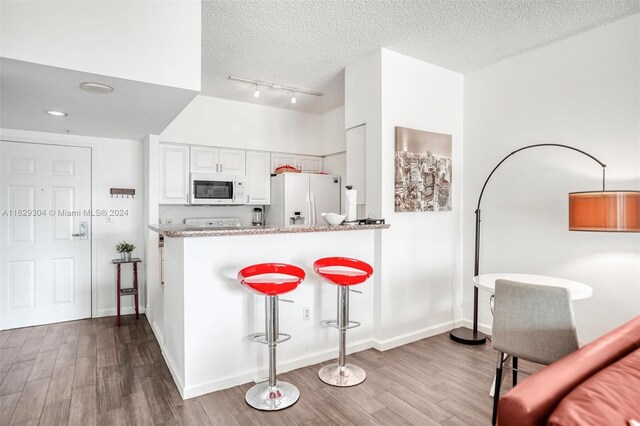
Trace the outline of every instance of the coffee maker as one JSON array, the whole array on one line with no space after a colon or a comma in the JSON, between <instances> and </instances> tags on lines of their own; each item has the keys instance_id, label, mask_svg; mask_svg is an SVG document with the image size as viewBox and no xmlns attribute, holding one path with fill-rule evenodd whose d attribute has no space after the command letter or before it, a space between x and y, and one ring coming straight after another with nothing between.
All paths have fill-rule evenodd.
<instances>
[{"instance_id":1,"label":"coffee maker","mask_svg":"<svg viewBox=\"0 0 640 426\"><path fill-rule=\"evenodd\" d=\"M264 216L263 209L259 207L257 207L253 209L252 220L252 226L264 226Z\"/></svg>"}]
</instances>

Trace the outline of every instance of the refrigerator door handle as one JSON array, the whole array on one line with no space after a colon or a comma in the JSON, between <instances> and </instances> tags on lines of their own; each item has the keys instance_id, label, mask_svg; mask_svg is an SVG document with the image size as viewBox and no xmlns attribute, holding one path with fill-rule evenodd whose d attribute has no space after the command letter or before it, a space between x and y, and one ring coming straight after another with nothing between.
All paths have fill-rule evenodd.
<instances>
[{"instance_id":1,"label":"refrigerator door handle","mask_svg":"<svg viewBox=\"0 0 640 426\"><path fill-rule=\"evenodd\" d=\"M310 193L308 193L306 194L307 214L306 225L308 225L312 224L311 208Z\"/></svg>"},{"instance_id":2,"label":"refrigerator door handle","mask_svg":"<svg viewBox=\"0 0 640 426\"><path fill-rule=\"evenodd\" d=\"M316 211L314 194L312 192L311 194L311 209L312 221L312 225L316 225Z\"/></svg>"}]
</instances>

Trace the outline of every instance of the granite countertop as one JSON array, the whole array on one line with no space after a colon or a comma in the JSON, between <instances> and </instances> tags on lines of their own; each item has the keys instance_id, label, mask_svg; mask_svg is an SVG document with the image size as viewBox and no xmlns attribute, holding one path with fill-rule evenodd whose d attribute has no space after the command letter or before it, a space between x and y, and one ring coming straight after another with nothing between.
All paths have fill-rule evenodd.
<instances>
[{"instance_id":1,"label":"granite countertop","mask_svg":"<svg viewBox=\"0 0 640 426\"><path fill-rule=\"evenodd\" d=\"M372 225L367 225L345 224L337 226L321 225L292 225L281 227L243 227L239 228L235 227L225 228L198 228L183 224L161 224L147 226L152 230L170 238L203 237L246 235L281 234L286 233L330 232L385 229L389 228L390 224Z\"/></svg>"}]
</instances>

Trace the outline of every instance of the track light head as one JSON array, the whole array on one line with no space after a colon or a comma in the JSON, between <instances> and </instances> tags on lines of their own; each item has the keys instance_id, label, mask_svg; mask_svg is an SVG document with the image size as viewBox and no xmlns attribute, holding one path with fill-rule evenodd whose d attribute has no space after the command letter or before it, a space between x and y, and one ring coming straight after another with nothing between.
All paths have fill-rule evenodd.
<instances>
[{"instance_id":1,"label":"track light head","mask_svg":"<svg viewBox=\"0 0 640 426\"><path fill-rule=\"evenodd\" d=\"M292 92L291 100L291 104L296 104L297 102L296 95L295 97L295 92Z\"/></svg>"},{"instance_id":2,"label":"track light head","mask_svg":"<svg viewBox=\"0 0 640 426\"><path fill-rule=\"evenodd\" d=\"M254 93L254 97L257 98L260 96L260 93L258 84L257 83L255 89Z\"/></svg>"}]
</instances>

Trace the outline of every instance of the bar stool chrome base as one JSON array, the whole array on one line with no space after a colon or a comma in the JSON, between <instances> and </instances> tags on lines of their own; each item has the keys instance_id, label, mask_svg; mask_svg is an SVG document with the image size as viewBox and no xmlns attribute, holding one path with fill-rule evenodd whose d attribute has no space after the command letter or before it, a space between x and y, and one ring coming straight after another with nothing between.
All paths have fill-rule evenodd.
<instances>
[{"instance_id":1,"label":"bar stool chrome base","mask_svg":"<svg viewBox=\"0 0 640 426\"><path fill-rule=\"evenodd\" d=\"M348 387L357 385L363 382L366 378L366 372L361 367L351 364L347 364L343 367L341 367L337 364L332 364L322 367L318 372L319 378L328 385L339 387Z\"/></svg>"},{"instance_id":2,"label":"bar stool chrome base","mask_svg":"<svg viewBox=\"0 0 640 426\"><path fill-rule=\"evenodd\" d=\"M256 409L264 411L273 411L285 409L295 404L298 400L300 396L299 388L287 382L277 381L276 386L269 386L268 381L266 381L255 385L246 392L245 399L248 405Z\"/></svg>"}]
</instances>

